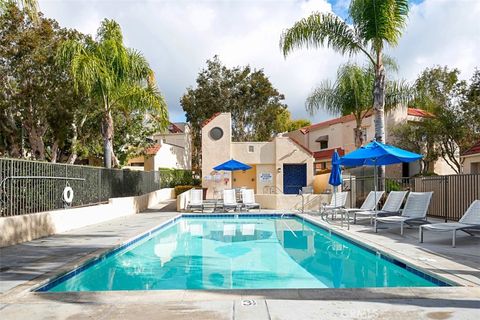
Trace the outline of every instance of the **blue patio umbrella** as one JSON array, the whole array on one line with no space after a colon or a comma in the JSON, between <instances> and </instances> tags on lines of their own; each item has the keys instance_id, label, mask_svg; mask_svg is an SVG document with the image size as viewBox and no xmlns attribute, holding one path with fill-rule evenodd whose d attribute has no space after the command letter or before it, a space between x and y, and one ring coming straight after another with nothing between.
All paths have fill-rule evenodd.
<instances>
[{"instance_id":1,"label":"blue patio umbrella","mask_svg":"<svg viewBox=\"0 0 480 320\"><path fill-rule=\"evenodd\" d=\"M423 157L422 155L408 151L389 145L378 142L375 140L340 158L339 164L346 166L374 166L374 190L377 191L377 166L390 165L400 163L407 163L419 160Z\"/></svg>"},{"instance_id":2,"label":"blue patio umbrella","mask_svg":"<svg viewBox=\"0 0 480 320\"><path fill-rule=\"evenodd\" d=\"M217 171L222 171L220 170L227 171L236 171L241 170L243 171L251 169L252 167L248 165L233 159L232 159L214 167L213 169Z\"/></svg>"},{"instance_id":3,"label":"blue patio umbrella","mask_svg":"<svg viewBox=\"0 0 480 320\"><path fill-rule=\"evenodd\" d=\"M415 161L421 159L423 156L419 154L408 151L389 145L381 143L376 141L372 141L366 145L340 158L340 164L347 166L360 166L364 165L369 166L380 166L401 163L406 163Z\"/></svg>"},{"instance_id":4,"label":"blue patio umbrella","mask_svg":"<svg viewBox=\"0 0 480 320\"><path fill-rule=\"evenodd\" d=\"M341 185L343 181L341 173L340 162L340 158L336 149L335 149L332 155L332 159L331 160L332 164L331 171L329 179L329 184L335 187Z\"/></svg>"},{"instance_id":5,"label":"blue patio umbrella","mask_svg":"<svg viewBox=\"0 0 480 320\"><path fill-rule=\"evenodd\" d=\"M343 180L341 172L340 162L340 158L336 149L335 149L332 155L332 161L331 159L332 164L331 171L328 183L333 186L334 186L334 193L336 193L337 187L338 186L342 184Z\"/></svg>"}]
</instances>

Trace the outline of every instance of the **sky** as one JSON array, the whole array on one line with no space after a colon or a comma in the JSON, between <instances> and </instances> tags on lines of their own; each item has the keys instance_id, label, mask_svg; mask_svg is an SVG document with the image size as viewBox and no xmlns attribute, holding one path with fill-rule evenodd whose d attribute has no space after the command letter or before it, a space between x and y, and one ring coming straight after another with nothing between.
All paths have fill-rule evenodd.
<instances>
[{"instance_id":1,"label":"sky","mask_svg":"<svg viewBox=\"0 0 480 320\"><path fill-rule=\"evenodd\" d=\"M217 54L222 62L229 67L248 65L263 70L275 87L285 96L285 100L294 118L305 118L315 123L335 116L319 110L313 117L305 111L305 100L311 91L324 79L335 80L336 70L341 64L351 61L367 63L361 56L351 58L340 55L328 48L297 50L285 58L279 48L279 41L282 31L313 12L332 12L342 17L346 17L350 0L164 0L39 0L39 7L46 17L57 19L62 27L74 28L84 33L95 35L97 29L104 18L114 19L120 24L126 45L142 52L148 60L156 75L158 85L167 102L171 121L185 121L185 116L178 102L188 87L194 87L197 75L206 65L205 61ZM461 70L461 78L469 79L476 67L480 67L480 0L414 0L411 4L407 27L397 47L387 49L387 53L396 59L400 70L388 77L413 81L424 68L439 65Z\"/></svg>"}]
</instances>

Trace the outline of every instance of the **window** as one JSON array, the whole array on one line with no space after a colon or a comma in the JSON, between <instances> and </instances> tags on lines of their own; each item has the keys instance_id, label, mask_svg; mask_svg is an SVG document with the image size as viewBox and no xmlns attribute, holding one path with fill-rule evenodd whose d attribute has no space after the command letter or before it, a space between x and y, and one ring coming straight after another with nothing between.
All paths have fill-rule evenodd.
<instances>
[{"instance_id":1,"label":"window","mask_svg":"<svg viewBox=\"0 0 480 320\"><path fill-rule=\"evenodd\" d=\"M254 151L254 146L253 145L249 145L248 147L248 151L249 153L253 153Z\"/></svg>"},{"instance_id":2,"label":"window","mask_svg":"<svg viewBox=\"0 0 480 320\"><path fill-rule=\"evenodd\" d=\"M320 141L320 149L328 149L328 141Z\"/></svg>"},{"instance_id":3,"label":"window","mask_svg":"<svg viewBox=\"0 0 480 320\"><path fill-rule=\"evenodd\" d=\"M218 127L215 127L210 130L210 136L214 141L221 139L223 136L223 131L222 129Z\"/></svg>"},{"instance_id":4,"label":"window","mask_svg":"<svg viewBox=\"0 0 480 320\"><path fill-rule=\"evenodd\" d=\"M470 173L472 174L476 174L480 173L480 162L473 162L475 163L471 163L471 169Z\"/></svg>"}]
</instances>

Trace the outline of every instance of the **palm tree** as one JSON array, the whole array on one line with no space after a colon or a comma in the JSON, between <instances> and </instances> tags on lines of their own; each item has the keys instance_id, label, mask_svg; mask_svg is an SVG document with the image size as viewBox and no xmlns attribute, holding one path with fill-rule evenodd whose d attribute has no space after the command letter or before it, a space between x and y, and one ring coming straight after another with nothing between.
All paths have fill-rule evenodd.
<instances>
[{"instance_id":1,"label":"palm tree","mask_svg":"<svg viewBox=\"0 0 480 320\"><path fill-rule=\"evenodd\" d=\"M69 67L74 81L75 90L85 90L93 100L97 103L102 116L101 131L103 139L104 163L105 167L110 168L113 160L117 166L118 162L113 152L113 146L114 126L112 113L119 112L126 114L141 112L148 112L149 117L154 117L162 127L166 127L168 119L166 104L155 83L154 74L145 58L137 51L124 47L123 38L120 27L116 21L105 19L98 30L96 40L88 39L86 41L68 40L59 48L58 57L59 63L64 64Z\"/></svg>"},{"instance_id":2,"label":"palm tree","mask_svg":"<svg viewBox=\"0 0 480 320\"><path fill-rule=\"evenodd\" d=\"M354 55L360 53L364 54L371 63L374 70L373 101L373 107L375 114L375 137L378 141L385 142L385 123L384 114L386 90L386 76L383 58L383 50L386 45L395 46L398 42L405 27L409 9L408 0L352 0L349 9L349 15L352 22L351 26L337 16L329 13L315 13L295 23L293 27L283 32L280 42L281 48L285 57L294 49L302 47L329 47L342 54Z\"/></svg>"},{"instance_id":3,"label":"palm tree","mask_svg":"<svg viewBox=\"0 0 480 320\"><path fill-rule=\"evenodd\" d=\"M364 141L364 133L362 127L362 120L373 110L373 98L372 89L375 77L374 70L370 67L363 67L353 64L347 63L338 68L336 81L332 84L328 79L323 81L308 97L306 103L307 110L312 113L321 108L335 115L339 114L343 116L353 114L357 125L354 129L355 145L357 148L363 145ZM387 111L396 107L401 103L408 103L412 98L412 93L413 89L403 81L388 81L386 87L385 107ZM386 66L396 70L396 65L388 60Z\"/></svg>"}]
</instances>

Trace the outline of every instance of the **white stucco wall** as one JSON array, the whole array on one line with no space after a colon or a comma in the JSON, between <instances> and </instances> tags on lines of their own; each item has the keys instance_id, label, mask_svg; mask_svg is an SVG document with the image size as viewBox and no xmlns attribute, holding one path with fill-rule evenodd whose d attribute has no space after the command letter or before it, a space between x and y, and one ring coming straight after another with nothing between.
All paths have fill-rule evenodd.
<instances>
[{"instance_id":1,"label":"white stucco wall","mask_svg":"<svg viewBox=\"0 0 480 320\"><path fill-rule=\"evenodd\" d=\"M172 188L166 188L143 195L134 197L114 198L110 199L108 204L104 204L63 210L57 210L24 215L0 218L0 247L7 246L32 240L38 238L47 236L121 217L135 214L157 204L161 201L174 198L174 191Z\"/></svg>"},{"instance_id":2,"label":"white stucco wall","mask_svg":"<svg viewBox=\"0 0 480 320\"><path fill-rule=\"evenodd\" d=\"M462 156L462 161L463 173L466 174L476 173L480 173L480 154L474 154L472 155Z\"/></svg>"},{"instance_id":3,"label":"white stucco wall","mask_svg":"<svg viewBox=\"0 0 480 320\"><path fill-rule=\"evenodd\" d=\"M206 179L214 172L213 167L231 159L232 158L231 145L231 139L232 135L231 130L231 113L221 113L214 118L202 128L202 186L207 189L207 198L214 198L214 190L221 192L221 190L231 188L232 183L231 182L232 178L230 172L224 172L220 181L208 180ZM217 127L222 128L223 134L221 139L217 140L213 140L209 133L212 128Z\"/></svg>"}]
</instances>

